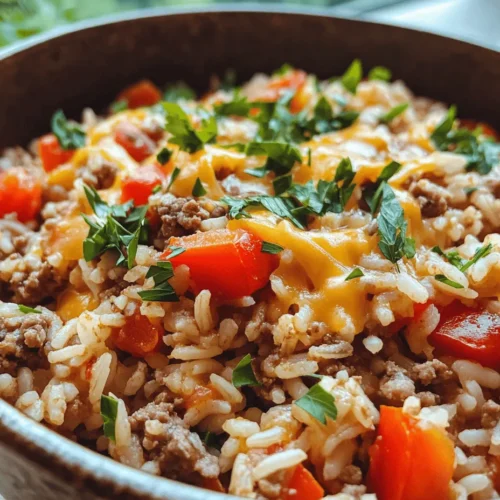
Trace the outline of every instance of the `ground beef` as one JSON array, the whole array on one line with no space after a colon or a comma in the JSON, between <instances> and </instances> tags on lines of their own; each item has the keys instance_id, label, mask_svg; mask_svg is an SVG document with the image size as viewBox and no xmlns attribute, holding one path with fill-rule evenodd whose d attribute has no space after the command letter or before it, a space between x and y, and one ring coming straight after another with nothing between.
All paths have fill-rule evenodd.
<instances>
[{"instance_id":1,"label":"ground beef","mask_svg":"<svg viewBox=\"0 0 500 500\"><path fill-rule=\"evenodd\" d=\"M0 373L8 373L14 376L19 366L27 366L33 369L38 368L41 364L43 359L40 354L40 350L46 341L48 333L54 319L53 315L43 312L42 314L30 313L12 317L0 317Z\"/></svg>"},{"instance_id":2,"label":"ground beef","mask_svg":"<svg viewBox=\"0 0 500 500\"><path fill-rule=\"evenodd\" d=\"M428 218L436 217L444 214L447 210L450 197L447 191L438 185L426 179L421 179L410 184L409 191L417 200L421 209L422 216Z\"/></svg>"},{"instance_id":3,"label":"ground beef","mask_svg":"<svg viewBox=\"0 0 500 500\"><path fill-rule=\"evenodd\" d=\"M176 415L173 409L173 405L169 403L151 403L133 413L129 418L132 431L142 437L142 442L149 459L157 462L163 475L189 482L197 482L193 474L206 478L217 478L220 472L217 458L209 453L198 434L190 431L181 418ZM159 433L149 434L145 427L147 421L157 421L161 423L161 429Z\"/></svg>"},{"instance_id":4,"label":"ground beef","mask_svg":"<svg viewBox=\"0 0 500 500\"><path fill-rule=\"evenodd\" d=\"M432 384L438 384L449 381L455 376L452 370L443 362L437 359L435 359L422 363L418 363L413 366L410 375L415 382L419 382L425 386Z\"/></svg>"},{"instance_id":5,"label":"ground beef","mask_svg":"<svg viewBox=\"0 0 500 500\"><path fill-rule=\"evenodd\" d=\"M379 394L383 399L395 406L401 406L407 397L415 395L415 383L407 376L407 371L392 361L388 361L386 364L386 373L380 382Z\"/></svg>"},{"instance_id":6,"label":"ground beef","mask_svg":"<svg viewBox=\"0 0 500 500\"><path fill-rule=\"evenodd\" d=\"M9 289L12 294L13 301L27 305L39 304L43 302L46 298L53 297L58 290L62 287L65 279L57 270L46 261L34 263L34 267L27 266L24 270L15 271L10 278L6 280L9 284ZM0 277L1 282L4 278Z\"/></svg>"},{"instance_id":7,"label":"ground beef","mask_svg":"<svg viewBox=\"0 0 500 500\"><path fill-rule=\"evenodd\" d=\"M63 186L59 185L50 185L46 184L43 189L42 196L43 204L50 202L58 202L62 201L67 200L69 196L67 190Z\"/></svg>"},{"instance_id":8,"label":"ground beef","mask_svg":"<svg viewBox=\"0 0 500 500\"><path fill-rule=\"evenodd\" d=\"M79 177L88 185L98 190L110 188L114 183L118 170L117 166L107 161L103 161L94 163L92 163L81 168L77 172L77 177Z\"/></svg>"},{"instance_id":9,"label":"ground beef","mask_svg":"<svg viewBox=\"0 0 500 500\"><path fill-rule=\"evenodd\" d=\"M192 198L177 198L171 194L167 194L162 197L158 212L161 221L161 225L159 233L155 243L158 247L165 248L168 244L168 240L173 236L182 236L196 232L200 227L202 221L212 218L216 218L225 215L226 211L224 207L209 200L196 200Z\"/></svg>"}]
</instances>

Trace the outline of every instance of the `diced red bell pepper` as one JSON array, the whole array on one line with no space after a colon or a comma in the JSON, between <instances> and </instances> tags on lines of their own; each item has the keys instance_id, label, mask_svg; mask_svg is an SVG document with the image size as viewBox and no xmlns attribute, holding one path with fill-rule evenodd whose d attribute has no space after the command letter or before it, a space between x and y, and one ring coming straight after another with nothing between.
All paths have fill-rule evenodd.
<instances>
[{"instance_id":1,"label":"diced red bell pepper","mask_svg":"<svg viewBox=\"0 0 500 500\"><path fill-rule=\"evenodd\" d=\"M125 325L120 328L115 330L113 337L116 347L137 357L143 357L157 350L161 343L163 334L160 328L154 325L144 316L140 314L136 314L127 318Z\"/></svg>"},{"instance_id":2,"label":"diced red bell pepper","mask_svg":"<svg viewBox=\"0 0 500 500\"><path fill-rule=\"evenodd\" d=\"M148 135L144 133L136 126L126 122L123 122L118 125L115 130L115 141L123 147L134 160L141 162L152 154L155 149L155 144Z\"/></svg>"},{"instance_id":3,"label":"diced red bell pepper","mask_svg":"<svg viewBox=\"0 0 500 500\"><path fill-rule=\"evenodd\" d=\"M152 106L161 100L161 92L150 80L143 80L126 88L117 96L117 101L125 101L130 109L146 106Z\"/></svg>"},{"instance_id":4,"label":"diced red bell pepper","mask_svg":"<svg viewBox=\"0 0 500 500\"><path fill-rule=\"evenodd\" d=\"M16 213L19 221L26 222L35 219L40 210L42 201L42 187L40 179L31 174L25 169L21 167L14 167L0 173L0 218L10 213Z\"/></svg>"},{"instance_id":5,"label":"diced red bell pepper","mask_svg":"<svg viewBox=\"0 0 500 500\"><path fill-rule=\"evenodd\" d=\"M287 492L283 498L283 500L320 500L324 495L324 490L311 473L303 465L299 464L295 469L287 485Z\"/></svg>"},{"instance_id":6,"label":"diced red bell pepper","mask_svg":"<svg viewBox=\"0 0 500 500\"><path fill-rule=\"evenodd\" d=\"M370 466L368 474L368 483L370 490L376 493L378 500L410 500L449 499L449 485L454 471L454 447L452 442L446 434L439 429L420 426L418 420L404 413L401 408L382 406L381 411L377 437L370 449Z\"/></svg>"},{"instance_id":7,"label":"diced red bell pepper","mask_svg":"<svg viewBox=\"0 0 500 500\"><path fill-rule=\"evenodd\" d=\"M176 266L184 264L189 267L194 292L198 294L201 290L208 289L216 297L227 300L234 299L250 295L267 284L271 273L275 270L279 263L278 256L261 252L262 240L253 234L243 230L234 230L223 229L197 233L181 238L174 237L169 240L169 247L183 247L185 251L171 259L172 264ZM160 258L165 259L171 254L168 249Z\"/></svg>"},{"instance_id":8,"label":"diced red bell pepper","mask_svg":"<svg viewBox=\"0 0 500 500\"><path fill-rule=\"evenodd\" d=\"M160 185L166 176L164 170L155 164L141 166L130 176L124 179L122 186L122 203L133 199L135 206L147 204L150 196L156 186Z\"/></svg>"},{"instance_id":9,"label":"diced red bell pepper","mask_svg":"<svg viewBox=\"0 0 500 500\"><path fill-rule=\"evenodd\" d=\"M429 337L430 343L436 347L437 352L459 358L470 359L490 368L500 369L500 315L481 309L477 309L464 306L461 302L456 301L439 311L441 315L439 324L435 330Z\"/></svg>"},{"instance_id":10,"label":"diced red bell pepper","mask_svg":"<svg viewBox=\"0 0 500 500\"><path fill-rule=\"evenodd\" d=\"M60 145L58 140L54 134L48 134L41 137L38 142L38 151L44 170L48 172L71 160L76 150L64 150Z\"/></svg>"}]
</instances>

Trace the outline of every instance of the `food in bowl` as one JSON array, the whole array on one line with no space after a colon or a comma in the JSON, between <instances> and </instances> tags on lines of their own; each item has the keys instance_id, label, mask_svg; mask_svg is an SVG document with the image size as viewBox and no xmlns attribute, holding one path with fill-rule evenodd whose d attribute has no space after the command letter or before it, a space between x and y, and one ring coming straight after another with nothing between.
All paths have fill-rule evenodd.
<instances>
[{"instance_id":1,"label":"food in bowl","mask_svg":"<svg viewBox=\"0 0 500 500\"><path fill-rule=\"evenodd\" d=\"M52 132L34 141L29 150L7 149L1 158L0 189L0 396L35 420L88 447L142 471L247 498L420 500L426 498L495 498L500 488L500 322L499 149L496 132L485 124L456 119L456 108L414 95L384 67L372 68L364 80L360 61L354 61L342 76L321 82L314 76L286 65L269 76L258 74L240 88L226 78L198 100L190 88L179 82L163 92L146 80L125 89L105 113L83 112L82 123L72 122L58 109L51 120Z\"/></svg>"}]
</instances>

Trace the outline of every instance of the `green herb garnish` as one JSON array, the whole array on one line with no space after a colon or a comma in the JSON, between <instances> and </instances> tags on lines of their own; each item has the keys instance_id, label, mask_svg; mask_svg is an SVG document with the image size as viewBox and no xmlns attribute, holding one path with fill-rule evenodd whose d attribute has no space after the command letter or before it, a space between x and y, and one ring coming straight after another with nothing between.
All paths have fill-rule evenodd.
<instances>
[{"instance_id":1,"label":"green herb garnish","mask_svg":"<svg viewBox=\"0 0 500 500\"><path fill-rule=\"evenodd\" d=\"M166 165L164 164L168 163L172 156L173 152L173 151L167 148L163 148L157 155L157 161L162 165Z\"/></svg>"},{"instance_id":2,"label":"green herb garnish","mask_svg":"<svg viewBox=\"0 0 500 500\"><path fill-rule=\"evenodd\" d=\"M397 162L393 161L386 165L383 169L375 183L367 186L363 190L363 197L367 203L372 214L376 213L379 207L384 186L388 182L390 178L398 172L402 165Z\"/></svg>"},{"instance_id":3,"label":"green herb garnish","mask_svg":"<svg viewBox=\"0 0 500 500\"><path fill-rule=\"evenodd\" d=\"M83 253L86 261L90 261L109 250L113 250L118 253L117 266L125 265L129 268L133 267L137 250L138 243L147 243L148 237L148 223L146 217L148 205L139 206L134 208L132 201L119 205L110 206L102 200L94 188L84 185L84 190L88 201L95 214L95 220L82 213L82 216L90 228L87 236L83 243Z\"/></svg>"},{"instance_id":4,"label":"green herb garnish","mask_svg":"<svg viewBox=\"0 0 500 500\"><path fill-rule=\"evenodd\" d=\"M461 267L461 271L464 272L470 267L474 264L480 259L488 255L492 251L493 247L494 246L490 243L477 249L471 259L463 265Z\"/></svg>"},{"instance_id":5,"label":"green herb garnish","mask_svg":"<svg viewBox=\"0 0 500 500\"><path fill-rule=\"evenodd\" d=\"M163 102L162 105L166 115L166 121L165 130L173 134L169 142L179 145L180 149L188 152L193 153L203 148L205 144L214 142L217 135L217 124L214 116L209 116L207 119L203 120L200 128L196 129L192 126L188 116L178 104L170 102Z\"/></svg>"},{"instance_id":6,"label":"green herb garnish","mask_svg":"<svg viewBox=\"0 0 500 500\"><path fill-rule=\"evenodd\" d=\"M54 114L51 121L52 131L56 137L62 149L67 150L79 149L85 145L85 133L80 126L67 120L63 111L59 109Z\"/></svg>"},{"instance_id":7,"label":"green herb garnish","mask_svg":"<svg viewBox=\"0 0 500 500\"><path fill-rule=\"evenodd\" d=\"M199 177L196 180L192 190L192 196L195 197L199 197L204 196L207 192L202 183Z\"/></svg>"},{"instance_id":8,"label":"green herb garnish","mask_svg":"<svg viewBox=\"0 0 500 500\"><path fill-rule=\"evenodd\" d=\"M362 270L358 268L355 268L345 279L345 281L347 281L364 276L364 274Z\"/></svg>"},{"instance_id":9,"label":"green herb garnish","mask_svg":"<svg viewBox=\"0 0 500 500\"><path fill-rule=\"evenodd\" d=\"M20 304L18 304L18 307L21 312L25 314L35 313L36 314L42 314L42 311L39 310L31 307Z\"/></svg>"},{"instance_id":10,"label":"green herb garnish","mask_svg":"<svg viewBox=\"0 0 500 500\"><path fill-rule=\"evenodd\" d=\"M330 418L335 421L337 417L337 409L335 403L334 397L321 386L319 382L309 389L309 391L302 397L295 401L295 404L307 412L325 426L327 422L326 417Z\"/></svg>"},{"instance_id":11,"label":"green herb garnish","mask_svg":"<svg viewBox=\"0 0 500 500\"><path fill-rule=\"evenodd\" d=\"M233 386L238 388L244 386L258 386L262 384L256 379L251 363L252 363L252 359L250 354L248 354L242 358L234 369L232 375L232 382Z\"/></svg>"},{"instance_id":12,"label":"green herb garnish","mask_svg":"<svg viewBox=\"0 0 500 500\"><path fill-rule=\"evenodd\" d=\"M117 113L125 110L128 109L128 104L127 100L121 100L115 101L110 105L110 109L112 113Z\"/></svg>"},{"instance_id":13,"label":"green herb garnish","mask_svg":"<svg viewBox=\"0 0 500 500\"><path fill-rule=\"evenodd\" d=\"M341 82L346 89L353 94L356 94L357 87L361 80L362 80L363 74L361 61L359 59L355 59L348 68L344 74L341 78Z\"/></svg>"},{"instance_id":14,"label":"green herb garnish","mask_svg":"<svg viewBox=\"0 0 500 500\"><path fill-rule=\"evenodd\" d=\"M381 66L376 66L369 71L368 75L368 79L371 80L378 80L385 81L387 82L391 80L392 76L392 72L388 68Z\"/></svg>"},{"instance_id":15,"label":"green herb garnish","mask_svg":"<svg viewBox=\"0 0 500 500\"><path fill-rule=\"evenodd\" d=\"M196 94L192 88L188 86L185 82L180 81L167 87L163 95L163 100L176 103L180 100L193 100L196 98Z\"/></svg>"},{"instance_id":16,"label":"green herb garnish","mask_svg":"<svg viewBox=\"0 0 500 500\"><path fill-rule=\"evenodd\" d=\"M179 298L173 288L167 281L174 276L172 264L171 262L159 261L155 266L151 266L146 274L146 278L153 278L155 285L155 287L149 290L145 290L138 292L138 293L142 300L154 302L178 302Z\"/></svg>"},{"instance_id":17,"label":"green herb garnish","mask_svg":"<svg viewBox=\"0 0 500 500\"><path fill-rule=\"evenodd\" d=\"M380 117L380 121L383 123L387 124L389 123L395 118L401 114L408 108L409 104L410 103L404 103L394 107L388 112Z\"/></svg>"},{"instance_id":18,"label":"green herb garnish","mask_svg":"<svg viewBox=\"0 0 500 500\"><path fill-rule=\"evenodd\" d=\"M175 257L185 252L186 250L185 248L177 246L168 246L167 249L170 250L171 253L166 257L167 260Z\"/></svg>"},{"instance_id":19,"label":"green herb garnish","mask_svg":"<svg viewBox=\"0 0 500 500\"><path fill-rule=\"evenodd\" d=\"M288 173L296 162L302 162L302 157L300 151L288 143L267 141L265 142L251 142L246 145L245 149L245 153L250 156L267 156L267 161L263 166L258 168L245 170L245 172L256 177L263 177L270 172L274 173L278 176L284 175Z\"/></svg>"},{"instance_id":20,"label":"green herb garnish","mask_svg":"<svg viewBox=\"0 0 500 500\"><path fill-rule=\"evenodd\" d=\"M169 183L167 186L166 190L169 191L174 182L180 173L180 168L178 167L174 167L174 168L171 175Z\"/></svg>"},{"instance_id":21,"label":"green herb garnish","mask_svg":"<svg viewBox=\"0 0 500 500\"><path fill-rule=\"evenodd\" d=\"M456 289L460 289L465 288L460 284L447 278L444 274L439 274L434 276L434 278L438 281L443 283Z\"/></svg>"},{"instance_id":22,"label":"green herb garnish","mask_svg":"<svg viewBox=\"0 0 500 500\"><path fill-rule=\"evenodd\" d=\"M255 108L255 104L249 102L246 97L239 94L240 93L235 93L232 100L228 102L217 104L214 107L215 113L219 116L236 116L247 117L251 109Z\"/></svg>"},{"instance_id":23,"label":"green herb garnish","mask_svg":"<svg viewBox=\"0 0 500 500\"><path fill-rule=\"evenodd\" d=\"M442 251L440 247L436 246L431 249L431 251L447 259L453 266L457 267L460 271L464 272L468 269L480 259L488 255L493 250L493 245L490 243L477 249L471 259L465 262L460 256L457 251L451 251L446 253Z\"/></svg>"},{"instance_id":24,"label":"green herb garnish","mask_svg":"<svg viewBox=\"0 0 500 500\"><path fill-rule=\"evenodd\" d=\"M100 410L101 416L103 420L103 428L104 436L111 440L113 442L115 442L115 431L118 408L118 401L114 398L109 396L101 395L100 406Z\"/></svg>"},{"instance_id":25,"label":"green herb garnish","mask_svg":"<svg viewBox=\"0 0 500 500\"><path fill-rule=\"evenodd\" d=\"M266 241L262 241L262 245L261 250L262 253L277 254L281 252L284 248L277 244L274 244Z\"/></svg>"}]
</instances>

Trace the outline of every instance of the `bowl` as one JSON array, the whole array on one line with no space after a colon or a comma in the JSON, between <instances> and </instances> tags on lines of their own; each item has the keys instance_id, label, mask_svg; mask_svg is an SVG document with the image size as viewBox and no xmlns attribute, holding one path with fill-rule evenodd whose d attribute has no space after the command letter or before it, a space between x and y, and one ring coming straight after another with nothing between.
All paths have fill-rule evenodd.
<instances>
[{"instance_id":1,"label":"bowl","mask_svg":"<svg viewBox=\"0 0 500 500\"><path fill-rule=\"evenodd\" d=\"M48 130L50 117L55 109L63 108L67 114L77 117L83 107L104 108L124 86L141 78L149 78L159 84L183 79L199 90L207 89L210 74L222 75L227 68L235 69L240 80L245 80L258 71L270 72L286 62L324 77L340 74L355 57L361 58L366 66L384 65L392 69L394 77L404 80L416 94L459 105L460 114L500 127L500 53L468 43L414 30L349 19L331 17L321 12L258 10L224 7L224 10L155 10L78 24L20 43L0 52L0 72L2 79L0 98L0 148L26 143ZM0 401L0 492L9 500L39 500L67 498L91 499L100 498L194 500L227 500L231 497L133 470L85 448L32 421L7 403Z\"/></svg>"}]
</instances>

